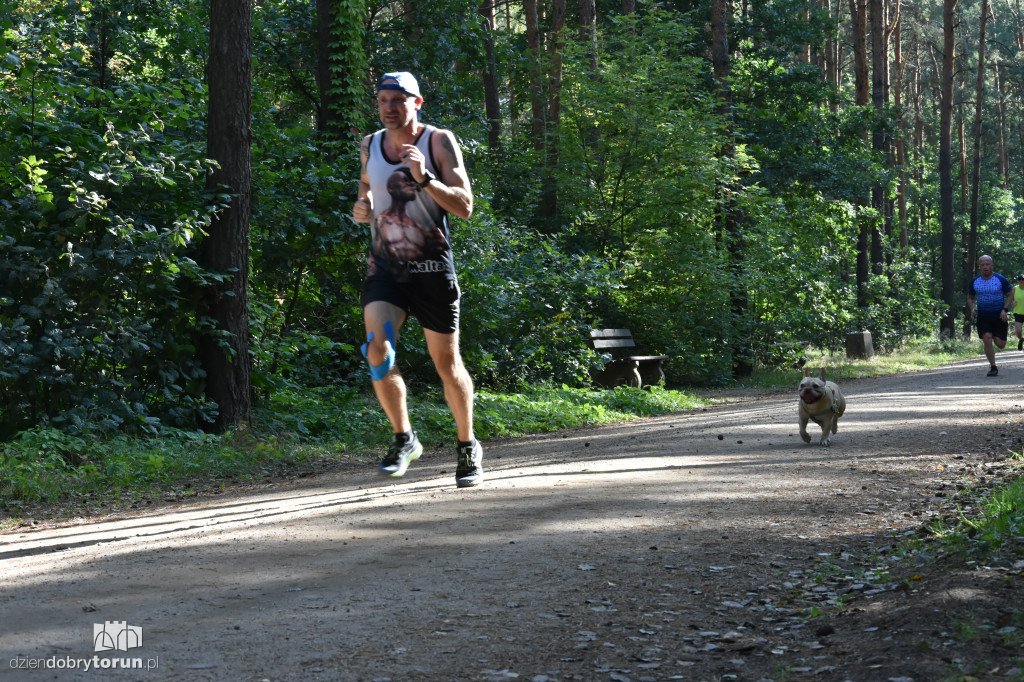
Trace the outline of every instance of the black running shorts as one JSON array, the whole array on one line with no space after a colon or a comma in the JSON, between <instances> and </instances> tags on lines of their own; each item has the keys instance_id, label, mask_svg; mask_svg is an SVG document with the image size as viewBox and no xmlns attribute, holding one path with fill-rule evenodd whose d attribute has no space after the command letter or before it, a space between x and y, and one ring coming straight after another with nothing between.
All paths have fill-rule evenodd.
<instances>
[{"instance_id":1,"label":"black running shorts","mask_svg":"<svg viewBox=\"0 0 1024 682\"><path fill-rule=\"evenodd\" d=\"M388 274L374 276L365 280L361 294L361 303L364 307L371 302L382 301L392 304L404 310L408 314L416 317L422 327L438 333L449 334L456 332L459 328L460 306L460 291L457 281L443 276L432 277L422 276L409 283L401 283L396 281Z\"/></svg>"},{"instance_id":2,"label":"black running shorts","mask_svg":"<svg viewBox=\"0 0 1024 682\"><path fill-rule=\"evenodd\" d=\"M1008 334L1008 322L1000 320L1000 313L990 314L984 314L978 313L976 321L977 329L979 337L984 337L985 333L989 333L995 338L1006 341Z\"/></svg>"}]
</instances>

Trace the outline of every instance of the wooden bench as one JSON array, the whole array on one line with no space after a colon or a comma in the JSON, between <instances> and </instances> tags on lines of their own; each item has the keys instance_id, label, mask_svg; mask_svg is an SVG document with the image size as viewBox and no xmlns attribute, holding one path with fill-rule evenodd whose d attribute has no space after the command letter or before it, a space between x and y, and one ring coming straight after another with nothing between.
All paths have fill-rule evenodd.
<instances>
[{"instance_id":1,"label":"wooden bench","mask_svg":"<svg viewBox=\"0 0 1024 682\"><path fill-rule=\"evenodd\" d=\"M594 382L601 387L610 388L624 384L636 388L664 383L663 362L669 357L664 355L651 356L631 355L625 354L622 350L636 348L630 329L593 329L591 333L590 345L596 351L609 352L613 359L605 365L604 370L591 370L591 376Z\"/></svg>"}]
</instances>

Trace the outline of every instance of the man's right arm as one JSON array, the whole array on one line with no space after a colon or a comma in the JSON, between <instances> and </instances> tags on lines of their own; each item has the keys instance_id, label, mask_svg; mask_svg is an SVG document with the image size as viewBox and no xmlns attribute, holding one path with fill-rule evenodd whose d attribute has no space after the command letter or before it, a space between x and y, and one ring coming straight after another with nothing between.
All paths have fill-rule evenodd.
<instances>
[{"instance_id":1,"label":"man's right arm","mask_svg":"<svg viewBox=\"0 0 1024 682\"><path fill-rule=\"evenodd\" d=\"M365 136L360 145L360 159L361 165L360 180L358 186L357 199L353 207L352 217L356 222L363 223L368 223L372 222L372 195L370 191L369 178L366 166L369 154L369 147L371 136Z\"/></svg>"}]
</instances>

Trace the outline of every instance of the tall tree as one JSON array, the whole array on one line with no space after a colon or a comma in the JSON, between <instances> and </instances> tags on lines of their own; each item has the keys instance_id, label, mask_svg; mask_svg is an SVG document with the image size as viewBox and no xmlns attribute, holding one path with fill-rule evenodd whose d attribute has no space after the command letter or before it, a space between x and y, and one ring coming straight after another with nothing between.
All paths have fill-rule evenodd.
<instances>
[{"instance_id":1,"label":"tall tree","mask_svg":"<svg viewBox=\"0 0 1024 682\"><path fill-rule=\"evenodd\" d=\"M1006 91L1005 81L1002 71L1002 63L1000 59L996 59L993 65L994 85L999 98L997 108L998 142L998 171L1002 188L1008 190L1010 186L1009 161L1007 140Z\"/></svg>"},{"instance_id":2,"label":"tall tree","mask_svg":"<svg viewBox=\"0 0 1024 682\"><path fill-rule=\"evenodd\" d=\"M580 43L587 46L585 50L587 63L586 70L595 77L599 66L598 57L597 10L595 0L579 0L578 5L578 39ZM596 151L598 145L598 137L600 133L596 126L590 126L586 132L586 136L590 147Z\"/></svg>"},{"instance_id":3,"label":"tall tree","mask_svg":"<svg viewBox=\"0 0 1024 682\"><path fill-rule=\"evenodd\" d=\"M561 106L563 67L563 50L565 39L566 0L552 0L551 9L551 35L548 59L549 63L548 94L546 112L546 175L550 176L557 172L559 160L559 143L556 132L561 120ZM540 204L542 216L550 218L558 215L558 189L557 182L549 181L544 183Z\"/></svg>"},{"instance_id":4,"label":"tall tree","mask_svg":"<svg viewBox=\"0 0 1024 682\"><path fill-rule=\"evenodd\" d=\"M941 296L944 307L940 322L940 334L951 339L955 333L954 255L955 237L952 173L952 132L953 90L955 59L955 28L957 0L943 0L943 57L941 77L939 176L940 184L941 226Z\"/></svg>"},{"instance_id":5,"label":"tall tree","mask_svg":"<svg viewBox=\"0 0 1024 682\"><path fill-rule=\"evenodd\" d=\"M884 112L889 102L889 89L890 83L888 45L888 20L885 0L869 0L870 11L872 54L872 103L877 117L877 121L872 132L872 147L881 158L889 159L890 154L890 140L884 122ZM883 266L883 237L891 231L891 207L886 186L876 183L872 189L872 203L878 214L871 235L870 251L872 268L875 274L881 274Z\"/></svg>"},{"instance_id":6,"label":"tall tree","mask_svg":"<svg viewBox=\"0 0 1024 682\"><path fill-rule=\"evenodd\" d=\"M485 112L488 128L488 147L496 168L500 161L502 128L495 48L496 15L495 0L482 0L479 10L484 32L484 44L486 61L483 72L483 82L485 98Z\"/></svg>"},{"instance_id":7,"label":"tall tree","mask_svg":"<svg viewBox=\"0 0 1024 682\"><path fill-rule=\"evenodd\" d=\"M210 0L209 59L207 69L208 95L207 138L208 157L218 164L208 175L207 187L210 192L231 194L230 204L216 215L201 246L200 261L205 267L228 277L227 287L211 285L204 291L200 312L214 321L214 328L204 330L199 341L199 357L206 374L206 396L218 405L217 418L203 426L209 431L221 432L234 425L249 422L251 414L251 384L248 312L249 230L251 186L251 3L247 0Z\"/></svg>"},{"instance_id":8,"label":"tall tree","mask_svg":"<svg viewBox=\"0 0 1024 682\"><path fill-rule=\"evenodd\" d=\"M731 64L728 31L730 4L728 0L712 0L712 44L711 49L717 101L717 113L725 124L724 140L720 154L730 165L735 155L735 146L733 142L733 100L730 76ZM718 209L728 243L731 270L729 280L734 283L735 290L731 294L733 324L741 328L745 326L748 305L747 278L742 275L745 252L744 239L733 196L737 193L735 187L721 187ZM739 378L749 376L754 368L747 333L734 333L733 358L733 375Z\"/></svg>"},{"instance_id":9,"label":"tall tree","mask_svg":"<svg viewBox=\"0 0 1024 682\"><path fill-rule=\"evenodd\" d=\"M541 65L541 44L537 0L524 0L524 10L528 53L528 67L531 108L531 136L534 150L539 152L545 149L545 119Z\"/></svg>"},{"instance_id":10,"label":"tall tree","mask_svg":"<svg viewBox=\"0 0 1024 682\"><path fill-rule=\"evenodd\" d=\"M317 24L317 82L320 99L317 115L317 128L331 140L343 143L355 143L366 124L365 105L366 100L364 78L366 63L363 47L365 0L316 0Z\"/></svg>"},{"instance_id":11,"label":"tall tree","mask_svg":"<svg viewBox=\"0 0 1024 682\"><path fill-rule=\"evenodd\" d=\"M867 41L867 0L850 0L851 24L853 32L853 45L855 68L855 104L859 106L867 106L871 97L869 75ZM868 306L868 287L870 275L870 239L872 224L861 215L858 224L858 234L856 267L857 307L864 308ZM865 130L864 135L866 139L869 133Z\"/></svg>"},{"instance_id":12,"label":"tall tree","mask_svg":"<svg viewBox=\"0 0 1024 682\"><path fill-rule=\"evenodd\" d=\"M986 30L989 11L989 0L982 0L979 28L978 60L975 97L971 193L970 200L970 224L966 254L965 283L974 280L978 231L978 209L980 189L982 136L983 128L983 108L985 100L985 91L986 69L985 65L986 49Z\"/></svg>"},{"instance_id":13,"label":"tall tree","mask_svg":"<svg viewBox=\"0 0 1024 682\"><path fill-rule=\"evenodd\" d=\"M905 118L902 114L903 102L903 87L906 65L903 58L902 41L902 16L897 16L894 25L893 33L894 55L894 70L896 74L892 90L893 94L893 103L900 115L898 123L900 132L896 141L896 164L899 175L898 194L897 198L898 204L899 241L901 249L905 249L909 243L907 227L907 182L906 153L904 127Z\"/></svg>"}]
</instances>

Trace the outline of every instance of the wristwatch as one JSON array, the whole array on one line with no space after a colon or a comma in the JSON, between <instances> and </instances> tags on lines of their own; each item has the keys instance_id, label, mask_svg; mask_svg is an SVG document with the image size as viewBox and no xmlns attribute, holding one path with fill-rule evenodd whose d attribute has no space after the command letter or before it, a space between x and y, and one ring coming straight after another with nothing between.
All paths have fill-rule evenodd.
<instances>
[{"instance_id":1,"label":"wristwatch","mask_svg":"<svg viewBox=\"0 0 1024 682\"><path fill-rule=\"evenodd\" d=\"M433 181L437 179L435 175L429 170L424 170L424 178L422 182L416 183L416 187L418 191L423 189Z\"/></svg>"}]
</instances>

